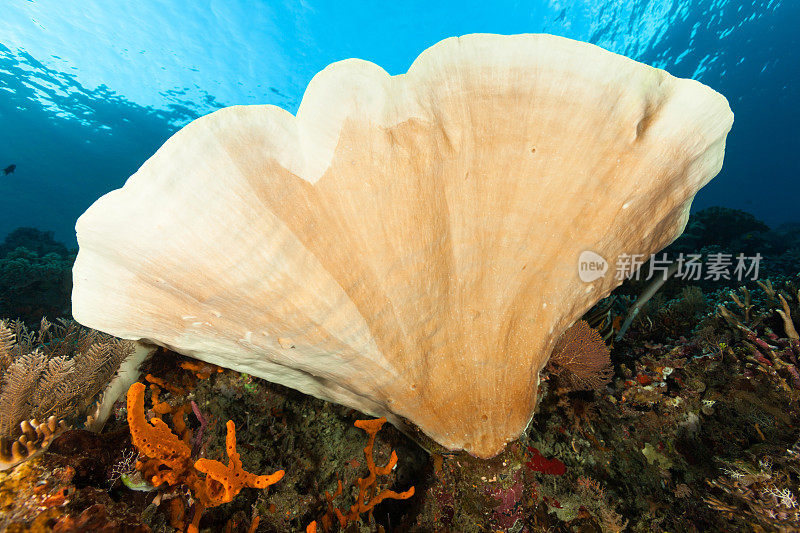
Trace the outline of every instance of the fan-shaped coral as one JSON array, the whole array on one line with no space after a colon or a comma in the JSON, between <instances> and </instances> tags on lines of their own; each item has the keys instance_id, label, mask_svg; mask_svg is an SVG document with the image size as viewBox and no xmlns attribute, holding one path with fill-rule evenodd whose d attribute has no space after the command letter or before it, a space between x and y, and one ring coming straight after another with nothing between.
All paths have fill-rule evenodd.
<instances>
[{"instance_id":1,"label":"fan-shaped coral","mask_svg":"<svg viewBox=\"0 0 800 533\"><path fill-rule=\"evenodd\" d=\"M122 188L99 199L77 222L79 253L74 271L73 312L79 322L127 339L146 339L202 360L256 375L400 424L408 419L439 444L487 458L524 431L535 409L538 375L562 332L619 283L612 269L590 282L581 282L577 263L582 252L591 251L612 262L621 254L649 254L667 245L683 230L693 195L719 171L732 115L724 97L695 81L683 80L591 45L546 35L471 35L444 40L421 54L405 75L391 76L372 63L351 59L331 65L312 79L296 117L274 106L231 107L194 121L171 138Z\"/></svg>"},{"instance_id":2,"label":"fan-shaped coral","mask_svg":"<svg viewBox=\"0 0 800 533\"><path fill-rule=\"evenodd\" d=\"M580 320L564 332L556 344L550 356L549 363L552 373L560 375L564 385L571 389L580 390L599 389L608 383L614 375L609 350L600 334L590 326L586 321Z\"/></svg>"}]
</instances>

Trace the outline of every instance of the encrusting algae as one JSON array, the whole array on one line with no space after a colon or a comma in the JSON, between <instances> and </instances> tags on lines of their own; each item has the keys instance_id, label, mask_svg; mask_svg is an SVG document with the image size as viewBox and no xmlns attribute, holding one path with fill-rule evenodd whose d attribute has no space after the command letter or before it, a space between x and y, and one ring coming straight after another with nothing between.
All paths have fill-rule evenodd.
<instances>
[{"instance_id":1,"label":"encrusting algae","mask_svg":"<svg viewBox=\"0 0 800 533\"><path fill-rule=\"evenodd\" d=\"M183 432L181 436L175 435L157 415L147 421L144 411L144 399L145 385L137 382L130 387L127 398L127 417L130 428L132 442L145 459L136 462L136 467L146 480L156 487L165 483L170 486L185 485L190 489L197 502L191 522L186 528L187 533L197 533L202 511L229 502L245 487L266 488L278 482L284 475L283 469L268 475L255 475L244 470L239 454L236 450L235 425L233 421L227 421L226 450L230 461L227 466L218 461L202 458L193 461L188 443L191 435L182 420L183 410L179 409L173 418L181 421L175 425ZM183 508L173 511L173 525L183 527Z\"/></svg>"}]
</instances>

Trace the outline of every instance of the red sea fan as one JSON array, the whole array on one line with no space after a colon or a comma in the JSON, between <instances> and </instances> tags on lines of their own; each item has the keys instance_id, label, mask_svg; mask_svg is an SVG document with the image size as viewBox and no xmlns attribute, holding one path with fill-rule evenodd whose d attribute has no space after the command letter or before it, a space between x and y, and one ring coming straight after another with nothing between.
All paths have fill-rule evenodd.
<instances>
[{"instance_id":1,"label":"red sea fan","mask_svg":"<svg viewBox=\"0 0 800 533\"><path fill-rule=\"evenodd\" d=\"M558 375L561 383L575 390L595 390L603 387L611 380L613 373L609 350L599 333L588 325L586 321L581 320L577 322L564 333L556 344L549 362L551 369L551 373Z\"/></svg>"}]
</instances>

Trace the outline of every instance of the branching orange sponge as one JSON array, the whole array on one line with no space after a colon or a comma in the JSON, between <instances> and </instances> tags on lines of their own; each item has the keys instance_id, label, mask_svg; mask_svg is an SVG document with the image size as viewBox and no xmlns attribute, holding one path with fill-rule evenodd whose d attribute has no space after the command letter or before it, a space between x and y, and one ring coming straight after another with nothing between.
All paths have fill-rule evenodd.
<instances>
[{"instance_id":1,"label":"branching orange sponge","mask_svg":"<svg viewBox=\"0 0 800 533\"><path fill-rule=\"evenodd\" d=\"M131 434L132 443L145 458L137 462L137 467L142 473L146 480L156 487L164 483L171 485L182 483L190 484L191 478L195 476L191 463L191 450L178 436L173 433L164 421L154 416L149 422L144 415L144 399L145 385L138 382L130 386L127 395L127 417Z\"/></svg>"},{"instance_id":2,"label":"branching orange sponge","mask_svg":"<svg viewBox=\"0 0 800 533\"><path fill-rule=\"evenodd\" d=\"M264 489L274 484L284 476L284 471L280 470L270 475L256 475L243 470L240 454L236 450L235 425L233 421L227 421L226 449L230 463L226 466L218 461L202 458L197 460L194 465L195 469L205 474L206 495L209 507L217 505L231 501L243 487L250 487Z\"/></svg>"},{"instance_id":3,"label":"branching orange sponge","mask_svg":"<svg viewBox=\"0 0 800 533\"><path fill-rule=\"evenodd\" d=\"M346 517L350 522L357 519L361 513L367 512L371 514L374 507L385 499L408 499L414 494L414 486L404 492L400 493L387 489L377 492L378 481L377 477L389 475L397 463L398 457L393 449L388 463L383 467L376 467L373 456L373 452L376 435L386 421L386 417L373 420L358 420L353 424L369 434L369 441L364 451L367 466L370 474L365 478L359 478L357 482L359 489L359 493L356 504L352 506Z\"/></svg>"},{"instance_id":4,"label":"branching orange sponge","mask_svg":"<svg viewBox=\"0 0 800 533\"><path fill-rule=\"evenodd\" d=\"M280 480L284 474L283 469L269 475L258 476L243 470L240 454L236 450L235 424L230 420L227 424L226 451L230 461L227 466L218 461L202 458L192 463L191 450L185 441L173 433L164 421L157 417L147 420L144 413L144 400L145 384L135 382L127 392L127 416L133 444L144 457L136 466L145 479L157 487L162 484L187 486L193 493L197 503L192 522L186 529L191 533L197 532L201 514L205 509L229 502L245 487L266 488ZM173 418L177 429L185 428L183 417L184 409L179 409Z\"/></svg>"},{"instance_id":5,"label":"branching orange sponge","mask_svg":"<svg viewBox=\"0 0 800 533\"><path fill-rule=\"evenodd\" d=\"M356 503L346 512L333 505L333 500L342 494L343 490L341 479L337 484L337 491L332 495L326 490L327 510L320 520L322 528L326 533L332 530L335 517L338 521L340 529L359 520L361 514L366 513L372 514L374 507L386 499L395 499L402 500L407 499L414 495L415 490L413 486L406 491L400 493L387 489L378 492L378 476L388 476L394 468L398 460L396 453L392 451L388 463L383 467L378 467L374 461L373 452L376 435L386 421L384 417L372 420L357 420L354 425L363 430L369 435L369 441L364 451L368 473L367 477L357 479L356 483L359 489ZM306 533L315 533L317 529L317 524L315 520L307 526Z\"/></svg>"}]
</instances>

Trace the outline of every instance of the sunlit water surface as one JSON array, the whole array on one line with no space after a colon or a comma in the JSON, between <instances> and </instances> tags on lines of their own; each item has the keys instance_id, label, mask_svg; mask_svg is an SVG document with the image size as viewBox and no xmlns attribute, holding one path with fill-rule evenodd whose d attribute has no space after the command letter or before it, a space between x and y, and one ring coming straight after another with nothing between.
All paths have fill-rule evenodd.
<instances>
[{"instance_id":1,"label":"sunlit water surface","mask_svg":"<svg viewBox=\"0 0 800 533\"><path fill-rule=\"evenodd\" d=\"M356 56L376 63L392 74L403 73L421 51L448 36L485 32L506 34L544 32L587 41L682 76L698 79L727 96L736 115L722 174L698 195L695 208L719 204L751 211L772 225L800 219L800 126L800 4L797 0L740 2L720 0L430 2L276 1L215 0L208 2L139 0L135 2L40 0L0 0L0 168L16 163L16 172L0 179L0 237L21 225L56 231L56 237L74 245L74 221L94 199L124 182L175 130L200 115L231 104L274 104L295 112L310 77L331 62Z\"/></svg>"}]
</instances>

